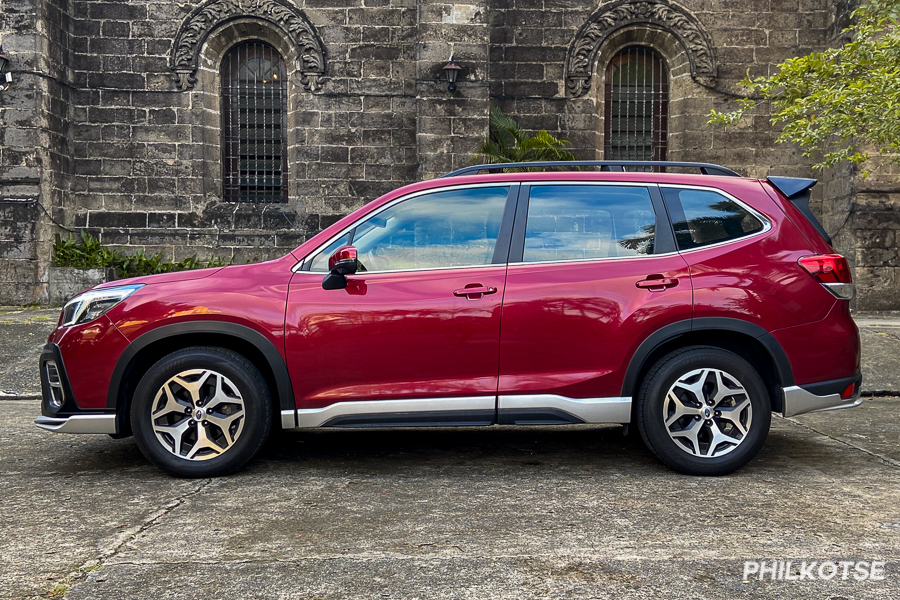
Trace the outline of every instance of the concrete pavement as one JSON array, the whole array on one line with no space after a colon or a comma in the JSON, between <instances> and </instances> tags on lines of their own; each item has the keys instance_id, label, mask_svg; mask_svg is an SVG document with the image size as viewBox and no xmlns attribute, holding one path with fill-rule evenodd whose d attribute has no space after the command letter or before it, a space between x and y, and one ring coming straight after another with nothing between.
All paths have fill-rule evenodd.
<instances>
[{"instance_id":1,"label":"concrete pavement","mask_svg":"<svg viewBox=\"0 0 900 600\"><path fill-rule=\"evenodd\" d=\"M269 444L248 468L228 478L192 481L169 478L145 462L131 439L46 434L31 425L37 401L5 402L0 408L0 487L3 497L0 532L0 598L64 597L69 599L178 598L601 598L900 598L900 422L895 400L870 399L859 409L775 420L760 458L736 474L720 478L684 477L667 470L636 441L609 427L579 427L289 432ZM886 561L884 581L779 581L743 579L744 561L757 560Z\"/></svg>"},{"instance_id":2,"label":"concrete pavement","mask_svg":"<svg viewBox=\"0 0 900 600\"><path fill-rule=\"evenodd\" d=\"M623 439L620 429L605 426L365 431L293 431L276 436L248 468L228 478L190 481L167 477L146 462L131 439L48 434L32 426L40 407L35 399L0 402L0 599L247 598L472 598L805 598L900 599L900 412L895 398L873 397L857 409L774 419L770 436L759 458L737 474L715 479L679 476L665 468L633 437ZM58 311L8 311L0 315L1 388L23 398L37 391L35 360ZM745 560L799 561L886 561L884 580L762 581L742 578ZM900 329L893 315L860 315L867 389L898 392Z\"/></svg>"},{"instance_id":3,"label":"concrete pavement","mask_svg":"<svg viewBox=\"0 0 900 600\"><path fill-rule=\"evenodd\" d=\"M55 327L58 321L60 309L24 309L20 307L0 307L0 399L11 397L38 397L40 393L40 383L37 366L37 361L49 335Z\"/></svg>"}]
</instances>

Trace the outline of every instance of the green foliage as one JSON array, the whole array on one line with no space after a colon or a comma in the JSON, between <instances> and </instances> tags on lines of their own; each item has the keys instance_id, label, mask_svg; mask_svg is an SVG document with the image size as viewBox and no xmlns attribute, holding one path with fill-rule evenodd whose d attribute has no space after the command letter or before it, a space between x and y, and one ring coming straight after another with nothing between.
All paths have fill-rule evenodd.
<instances>
[{"instance_id":1,"label":"green foliage","mask_svg":"<svg viewBox=\"0 0 900 600\"><path fill-rule=\"evenodd\" d=\"M900 0L872 0L852 13L855 24L844 31L853 34L853 40L841 47L790 59L779 65L779 71L771 76L745 80L740 83L748 92L748 96L738 101L739 109L723 113L712 110L709 124L734 125L761 101L770 103L772 124L784 124L777 141L798 143L804 156L811 157L819 150L822 154L821 162L814 166L818 169L829 168L843 161L859 164L869 158L865 147L871 147L883 154L891 154L892 162L900 162L900 72L900 31L898 27Z\"/></svg>"},{"instance_id":2,"label":"green foliage","mask_svg":"<svg viewBox=\"0 0 900 600\"><path fill-rule=\"evenodd\" d=\"M532 136L525 135L518 127L517 122L494 106L490 111L489 124L489 137L483 141L475 157L477 162L490 163L505 163L547 161L566 161L579 160L576 156L564 148L570 142L553 137L545 129Z\"/></svg>"},{"instance_id":3,"label":"green foliage","mask_svg":"<svg viewBox=\"0 0 900 600\"><path fill-rule=\"evenodd\" d=\"M131 255L127 255L104 246L89 233L82 231L79 240L74 239L70 233L66 239L62 239L59 234L56 235L54 250L54 264L59 267L94 268L115 268L119 277L123 278L204 268L225 266L232 263L215 257L204 263L193 256L175 263L163 261L161 252L154 255L145 255L142 249Z\"/></svg>"}]
</instances>

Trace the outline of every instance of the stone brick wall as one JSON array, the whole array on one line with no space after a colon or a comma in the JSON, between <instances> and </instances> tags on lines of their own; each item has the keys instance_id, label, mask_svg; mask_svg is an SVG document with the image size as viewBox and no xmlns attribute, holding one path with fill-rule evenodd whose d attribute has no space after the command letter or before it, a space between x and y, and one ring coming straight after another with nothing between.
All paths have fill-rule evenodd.
<instances>
[{"instance_id":1,"label":"stone brick wall","mask_svg":"<svg viewBox=\"0 0 900 600\"><path fill-rule=\"evenodd\" d=\"M283 254L362 203L418 177L415 88L417 11L414 3L365 0L335 2L311 0L300 5L327 47L327 80L323 88L312 94L293 80L289 83L288 128L289 200L285 206L221 202L217 63L202 65L193 89L177 89L168 66L173 38L197 5L177 2L78 2L80 18L75 21L73 79L79 90L72 115L74 170L71 200L61 208L64 220L72 226L96 233L104 244L161 253L174 261L192 255L232 258L237 262L262 260ZM215 34L231 42L262 37L279 47L279 42L253 23ZM205 57L221 59L222 48L212 48Z\"/></svg>"},{"instance_id":2,"label":"stone brick wall","mask_svg":"<svg viewBox=\"0 0 900 600\"><path fill-rule=\"evenodd\" d=\"M667 60L671 69L668 148L668 159L720 163L751 177L776 173L789 176L809 175L809 165L792 146L774 146L775 135L765 114L759 114L728 131L706 126L710 109L729 110L736 108L732 95L741 91L737 84L749 73L751 77L768 74L784 59L824 47L833 34L835 15L831 0L776 0L762 4L753 0L737 0L726 4L694 1L681 3L707 33L715 54L717 78L693 77L681 48L665 35L640 31L610 37L606 51L601 50L589 92L578 98L567 97L564 71L567 54L578 30L599 7L593 2L547 2L543 0L491 0L491 95L502 108L517 117L521 126L531 130L546 129L572 141L572 150L583 159L603 159L603 77L606 64L616 49L633 44L646 44L658 50Z\"/></svg>"},{"instance_id":3,"label":"stone brick wall","mask_svg":"<svg viewBox=\"0 0 900 600\"><path fill-rule=\"evenodd\" d=\"M14 83L0 93L0 299L5 302L26 303L39 302L46 293L47 269L54 228L49 220L49 209L67 200L73 162L69 137L68 120L72 89L64 82L70 54L70 19L67 13L65 0L4 0L0 13L0 30L4 50L11 59Z\"/></svg>"},{"instance_id":4,"label":"stone brick wall","mask_svg":"<svg viewBox=\"0 0 900 600\"><path fill-rule=\"evenodd\" d=\"M633 2L625 13L640 17L617 28L595 49L589 88L574 87L570 63L576 44L585 41L588 24L623 4L623 0L464 0L464 4L426 0L220 0L200 2L153 0L5 0L0 8L0 41L12 59L17 82L0 96L0 300L19 303L43 300L53 232L86 229L111 246L162 253L173 261L192 255L254 261L281 255L356 207L398 186L466 166L486 133L489 107L497 104L529 131L544 129L571 142L573 152L585 159L603 158L603 91L605 66L616 50L634 43L652 46L666 59L670 69L668 159L719 163L751 176L780 175L811 176L810 163L792 146L774 144L775 134L763 112L729 130L706 126L709 110L732 110L740 79L771 72L784 59L837 43L849 12L846 0L756 0L653 2L689 25L680 35L695 36L687 51L669 23L647 24ZM290 64L287 119L288 203L270 205L222 202L218 66L223 55L234 43L261 38L276 47ZM863 215L863 207L892 216L895 173L863 196L860 181L848 170L823 174L813 202L829 231L840 229L836 244L856 263L859 277L873 291L861 293L860 306L898 305L878 278L892 259L893 230ZM313 42L321 43L324 77L272 20L279 9L309 25ZM209 35L196 43L196 69L185 63L174 78L172 57L189 25ZM441 68L452 55L462 69L457 92L449 93ZM27 226L16 227L24 212L32 215ZM214 9L222 14L207 21L203 11Z\"/></svg>"},{"instance_id":5,"label":"stone brick wall","mask_svg":"<svg viewBox=\"0 0 900 600\"><path fill-rule=\"evenodd\" d=\"M848 248L854 260L857 289L857 307L872 310L897 310L900 306L900 217L900 166L882 157L875 157L861 166L872 171L871 175L865 178L858 174L852 179L853 192L849 218L846 228L852 235Z\"/></svg>"}]
</instances>

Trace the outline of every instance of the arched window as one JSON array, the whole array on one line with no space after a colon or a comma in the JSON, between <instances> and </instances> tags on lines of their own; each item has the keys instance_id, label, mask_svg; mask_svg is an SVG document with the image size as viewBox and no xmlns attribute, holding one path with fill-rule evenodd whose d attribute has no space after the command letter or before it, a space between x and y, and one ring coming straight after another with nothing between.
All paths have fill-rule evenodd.
<instances>
[{"instance_id":1,"label":"arched window","mask_svg":"<svg viewBox=\"0 0 900 600\"><path fill-rule=\"evenodd\" d=\"M260 41L244 42L231 49L222 60L221 77L224 200L248 202L287 202L287 169L285 140L286 86L286 72L284 59L272 46Z\"/></svg>"},{"instance_id":2,"label":"arched window","mask_svg":"<svg viewBox=\"0 0 900 600\"><path fill-rule=\"evenodd\" d=\"M604 158L608 160L666 160L668 104L668 70L662 58L653 49L643 46L630 46L618 52L610 61L606 69Z\"/></svg>"}]
</instances>

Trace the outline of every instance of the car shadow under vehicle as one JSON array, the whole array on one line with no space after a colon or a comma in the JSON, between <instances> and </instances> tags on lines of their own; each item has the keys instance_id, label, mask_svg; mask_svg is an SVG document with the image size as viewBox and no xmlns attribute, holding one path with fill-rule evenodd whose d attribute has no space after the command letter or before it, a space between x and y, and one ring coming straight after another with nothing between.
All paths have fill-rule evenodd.
<instances>
[{"instance_id":1,"label":"car shadow under vehicle","mask_svg":"<svg viewBox=\"0 0 900 600\"><path fill-rule=\"evenodd\" d=\"M274 431L256 458L232 477L250 473L337 470L343 474L380 475L393 472L465 471L474 469L532 474L540 471L567 472L575 476L638 472L675 475L647 450L634 426L626 437L618 425L581 425L574 426L427 428L325 429ZM827 471L838 477L850 467L842 457L845 450L827 438L811 436L777 421L759 456L745 469L730 476L757 475L761 472L787 470L796 473L804 470ZM50 453L42 460L41 471L78 474L89 472L121 473L125 471L156 472L141 454L132 437L118 440L88 436L52 438L56 442L68 442L60 453Z\"/></svg>"}]
</instances>

